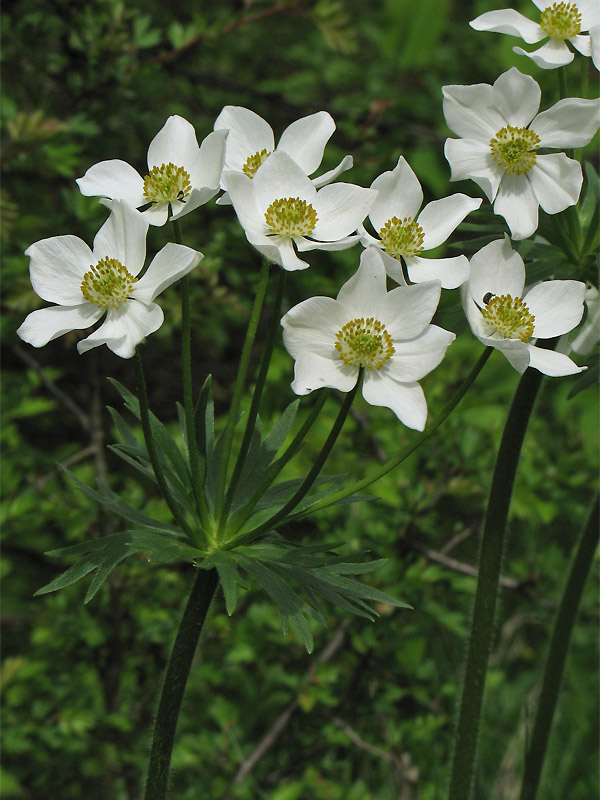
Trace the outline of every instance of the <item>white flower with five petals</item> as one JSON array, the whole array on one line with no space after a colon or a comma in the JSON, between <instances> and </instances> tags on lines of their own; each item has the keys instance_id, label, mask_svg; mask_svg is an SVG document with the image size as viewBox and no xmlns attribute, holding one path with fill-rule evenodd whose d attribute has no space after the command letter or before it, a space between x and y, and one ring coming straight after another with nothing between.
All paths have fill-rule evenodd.
<instances>
[{"instance_id":1,"label":"white flower with five petals","mask_svg":"<svg viewBox=\"0 0 600 800\"><path fill-rule=\"evenodd\" d=\"M514 47L513 52L530 57L540 68L553 69L569 63L573 60L574 55L565 42L569 41L583 56L592 56L592 43L590 35L584 34L600 24L600 6L596 0L577 0L577 2L567 2L551 0L532 0L541 13L539 24L533 21L513 9L503 9L486 12L470 22L471 27L479 31L497 32L519 37L529 44L537 43L549 37L549 41L536 50L528 52L519 47Z\"/></svg>"},{"instance_id":2,"label":"white flower with five petals","mask_svg":"<svg viewBox=\"0 0 600 800\"><path fill-rule=\"evenodd\" d=\"M160 226L165 224L169 218L178 219L214 197L219 191L227 131L214 131L207 136L199 147L193 126L182 117L175 115L169 118L150 144L147 157L149 172L143 177L127 162L117 159L103 161L90 167L83 177L76 180L83 195L125 201L135 208L147 207L141 212L150 224Z\"/></svg>"},{"instance_id":3,"label":"white flower with five petals","mask_svg":"<svg viewBox=\"0 0 600 800\"><path fill-rule=\"evenodd\" d=\"M51 237L32 244L25 253L30 257L30 275L33 288L40 298L58 304L29 314L17 332L22 339L35 347L42 347L52 340L68 332L89 327L106 314L105 322L86 338L77 344L80 354L105 343L116 354L124 358L132 357L138 344L162 325L164 312L153 301L160 292L193 269L202 258L202 254L182 245L169 243L157 254L142 277L136 278L144 266L148 223L140 213L123 202L113 201L111 215L94 238L93 251L79 238L71 235Z\"/></svg>"},{"instance_id":4,"label":"white flower with five petals","mask_svg":"<svg viewBox=\"0 0 600 800\"><path fill-rule=\"evenodd\" d=\"M402 285L406 283L402 267L404 262L410 282L417 283L432 280L440 280L443 288L449 289L458 287L469 277L469 261L464 255L448 258L423 258L420 253L434 248L443 243L470 211L478 208L483 200L462 194L456 194L430 203L419 213L423 200L423 193L417 177L402 155L394 170L381 174L370 187L378 191L378 195L369 213L369 217L380 238L374 238L362 227L362 241L365 246L373 245L382 249L387 274Z\"/></svg>"},{"instance_id":5,"label":"white flower with five petals","mask_svg":"<svg viewBox=\"0 0 600 800\"><path fill-rule=\"evenodd\" d=\"M467 318L474 334L482 343L500 350L519 373L523 373L530 366L549 376L561 376L580 372L586 367L579 367L565 354L535 346L536 340L561 336L576 327L582 318L585 283L571 280L552 280L536 284L524 294L525 270L522 258L511 247L509 238L483 246L471 259L471 274L468 284L463 285L463 301Z\"/></svg>"},{"instance_id":6,"label":"white flower with five petals","mask_svg":"<svg viewBox=\"0 0 600 800\"><path fill-rule=\"evenodd\" d=\"M242 172L224 171L222 179L247 238L266 258L290 271L306 268L310 265L299 258L294 247L300 252L316 249L335 250L348 248L359 241L358 236L354 233L367 214L377 195L376 191L345 183L329 184L318 191L304 172L286 152L275 151L264 163L252 179Z\"/></svg>"},{"instance_id":7,"label":"white flower with five petals","mask_svg":"<svg viewBox=\"0 0 600 800\"><path fill-rule=\"evenodd\" d=\"M363 396L369 404L389 407L406 426L423 431L427 414L426 400L418 382L441 362L455 335L430 323L438 304L441 288L438 281L398 287L387 293L385 269L380 251L370 246L362 255L358 271L341 289L336 299L325 297L312 297L292 308L282 319L284 344L295 361L295 378L291 387L296 394L305 395L319 388L330 387L346 393L356 385L360 368L364 368Z\"/></svg>"},{"instance_id":8,"label":"white flower with five petals","mask_svg":"<svg viewBox=\"0 0 600 800\"><path fill-rule=\"evenodd\" d=\"M446 140L445 155L451 167L451 181L472 178L485 192L490 202L494 202L494 212L506 218L514 239L525 239L537 230L539 205L549 214L559 213L577 202L583 179L580 164L563 153L537 154L539 147L579 148L589 143L600 125L600 105L597 100L574 98L563 99L544 112L537 114L541 98L541 89L534 79L512 68L497 79L493 85L479 84L469 86L453 85L443 87L444 111L448 127L463 138Z\"/></svg>"}]
</instances>

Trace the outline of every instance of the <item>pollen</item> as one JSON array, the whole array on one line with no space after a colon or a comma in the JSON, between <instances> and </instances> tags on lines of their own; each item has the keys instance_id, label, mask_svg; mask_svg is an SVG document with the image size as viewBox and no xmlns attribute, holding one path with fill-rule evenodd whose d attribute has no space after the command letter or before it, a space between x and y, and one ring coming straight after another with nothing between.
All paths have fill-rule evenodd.
<instances>
[{"instance_id":1,"label":"pollen","mask_svg":"<svg viewBox=\"0 0 600 800\"><path fill-rule=\"evenodd\" d=\"M495 338L518 339L525 342L532 337L534 328L535 318L521 298L514 298L508 295L493 296L481 310L481 314L488 327L487 335Z\"/></svg>"},{"instance_id":2,"label":"pollen","mask_svg":"<svg viewBox=\"0 0 600 800\"><path fill-rule=\"evenodd\" d=\"M536 152L540 143L538 135L533 131L526 128L519 128L508 125L499 131L490 141L490 146L493 159L499 166L503 168L506 174L526 174L536 164Z\"/></svg>"},{"instance_id":3,"label":"pollen","mask_svg":"<svg viewBox=\"0 0 600 800\"><path fill-rule=\"evenodd\" d=\"M133 285L137 281L118 260L106 257L102 259L95 265L91 266L89 271L85 273L80 287L84 298L102 308L113 308L118 309L130 295Z\"/></svg>"},{"instance_id":4,"label":"pollen","mask_svg":"<svg viewBox=\"0 0 600 800\"><path fill-rule=\"evenodd\" d=\"M265 213L265 218L270 234L288 237L311 235L317 222L317 215L312 205L297 198L284 198L273 201Z\"/></svg>"},{"instance_id":5,"label":"pollen","mask_svg":"<svg viewBox=\"0 0 600 800\"><path fill-rule=\"evenodd\" d=\"M241 170L250 178L253 178L257 170L268 157L273 152L266 149L261 150L248 157Z\"/></svg>"},{"instance_id":6,"label":"pollen","mask_svg":"<svg viewBox=\"0 0 600 800\"><path fill-rule=\"evenodd\" d=\"M190 177L188 173L183 167L179 167L170 162L159 166L154 166L144 180L144 195L147 201L154 205L165 202L171 203L175 201L185 202L191 191Z\"/></svg>"},{"instance_id":7,"label":"pollen","mask_svg":"<svg viewBox=\"0 0 600 800\"><path fill-rule=\"evenodd\" d=\"M555 2L541 12L540 26L549 37L554 40L562 41L573 37L580 33L581 27L581 15L575 3Z\"/></svg>"},{"instance_id":8,"label":"pollen","mask_svg":"<svg viewBox=\"0 0 600 800\"><path fill-rule=\"evenodd\" d=\"M408 217L401 220L394 216L386 222L379 232L380 239L385 251L391 256L397 259L415 256L421 253L423 249L424 233L422 228L412 218Z\"/></svg>"},{"instance_id":9,"label":"pollen","mask_svg":"<svg viewBox=\"0 0 600 800\"><path fill-rule=\"evenodd\" d=\"M382 323L372 317L366 318L356 318L345 324L336 335L335 347L341 360L346 366L363 367L370 370L374 369L379 370L395 352L392 338Z\"/></svg>"}]
</instances>

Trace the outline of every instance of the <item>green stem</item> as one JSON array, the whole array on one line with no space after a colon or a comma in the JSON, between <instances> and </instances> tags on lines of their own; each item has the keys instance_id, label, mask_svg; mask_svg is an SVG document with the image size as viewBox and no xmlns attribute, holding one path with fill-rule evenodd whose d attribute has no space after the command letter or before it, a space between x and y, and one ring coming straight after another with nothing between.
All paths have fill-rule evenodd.
<instances>
[{"instance_id":1,"label":"green stem","mask_svg":"<svg viewBox=\"0 0 600 800\"><path fill-rule=\"evenodd\" d=\"M579 539L561 601L555 620L551 638L532 736L526 758L523 781L520 800L535 800L557 700L572 632L576 618L583 590L594 556L599 537L599 499L597 495L586 525Z\"/></svg>"},{"instance_id":2,"label":"green stem","mask_svg":"<svg viewBox=\"0 0 600 800\"><path fill-rule=\"evenodd\" d=\"M383 477L409 456L435 432L455 408L471 386L482 369L494 348L488 347L484 351L469 375L439 414L431 423L424 432L417 436L410 444L386 461L384 465L367 477L349 487L343 489L311 507L306 513L313 513L340 501L363 490ZM295 517L303 516L302 512Z\"/></svg>"},{"instance_id":3,"label":"green stem","mask_svg":"<svg viewBox=\"0 0 600 800\"><path fill-rule=\"evenodd\" d=\"M141 422L147 450L159 488L174 518L184 532L199 545L203 543L198 541L198 536L190 527L181 513L179 506L173 498L167 483L155 446L151 428L149 407L142 361L137 349L134 359L139 400Z\"/></svg>"},{"instance_id":4,"label":"green stem","mask_svg":"<svg viewBox=\"0 0 600 800\"><path fill-rule=\"evenodd\" d=\"M239 364L231 405L223 437L223 444L217 480L215 511L216 518L220 520L222 513L227 472L234 432L237 422L245 380L247 373L253 344L265 295L268 279L270 265L267 259L263 259L259 281Z\"/></svg>"},{"instance_id":5,"label":"green stem","mask_svg":"<svg viewBox=\"0 0 600 800\"><path fill-rule=\"evenodd\" d=\"M218 572L213 569L208 571L199 571L193 586L175 641L167 669L157 714L147 776L145 800L166 800L170 764L179 713L188 677L200 634L214 593L218 583Z\"/></svg>"},{"instance_id":6,"label":"green stem","mask_svg":"<svg viewBox=\"0 0 600 800\"><path fill-rule=\"evenodd\" d=\"M276 276L277 283L275 299L266 343L264 348L250 409L248 415L244 435L235 466L228 488L221 517L221 523L225 522L244 466L254 431L255 425L275 343L276 336L280 326L280 311L284 292L287 272L282 269L277 271Z\"/></svg>"},{"instance_id":7,"label":"green stem","mask_svg":"<svg viewBox=\"0 0 600 800\"><path fill-rule=\"evenodd\" d=\"M543 375L535 369L527 369L519 383L508 415L496 461L480 546L477 584L473 610L471 630L462 689L462 696L455 738L455 747L448 799L453 800L468 800L471 794L480 720L488 659L491 647L508 512L520 453L526 430Z\"/></svg>"}]
</instances>

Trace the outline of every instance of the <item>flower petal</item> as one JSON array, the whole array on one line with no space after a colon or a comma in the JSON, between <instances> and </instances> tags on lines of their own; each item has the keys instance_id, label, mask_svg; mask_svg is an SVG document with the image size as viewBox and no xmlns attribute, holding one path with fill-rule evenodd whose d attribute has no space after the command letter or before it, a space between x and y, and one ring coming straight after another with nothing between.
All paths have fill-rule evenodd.
<instances>
[{"instance_id":1,"label":"flower petal","mask_svg":"<svg viewBox=\"0 0 600 800\"><path fill-rule=\"evenodd\" d=\"M183 245L168 243L155 256L142 278L134 285L131 296L137 300L149 304L166 288L179 279L190 272L203 258L203 254Z\"/></svg>"},{"instance_id":2,"label":"flower petal","mask_svg":"<svg viewBox=\"0 0 600 800\"><path fill-rule=\"evenodd\" d=\"M393 411L401 422L408 427L422 431L425 426L427 415L427 406L424 394L418 383L399 383L375 370L366 372L362 391L364 399L372 405L388 407Z\"/></svg>"},{"instance_id":3,"label":"flower petal","mask_svg":"<svg viewBox=\"0 0 600 800\"><path fill-rule=\"evenodd\" d=\"M575 57L563 41L551 39L536 51L528 52L519 47L513 47L513 52L518 54L527 56L539 67L545 69L553 69L570 63Z\"/></svg>"},{"instance_id":4,"label":"flower petal","mask_svg":"<svg viewBox=\"0 0 600 800\"><path fill-rule=\"evenodd\" d=\"M317 389L329 387L346 393L355 386L358 375L358 368L346 366L339 360L335 361L318 355L314 353L304 352L295 362L295 378L291 385L292 390L299 395L305 395Z\"/></svg>"},{"instance_id":5,"label":"flower petal","mask_svg":"<svg viewBox=\"0 0 600 800\"><path fill-rule=\"evenodd\" d=\"M47 238L32 244L24 253L30 257L30 277L33 289L44 300L62 305L71 306L84 302L80 286L84 275L97 260L87 244L74 235L66 235Z\"/></svg>"},{"instance_id":6,"label":"flower petal","mask_svg":"<svg viewBox=\"0 0 600 800\"><path fill-rule=\"evenodd\" d=\"M483 201L479 198L472 198L466 195L458 193L432 202L425 206L418 218L418 222L424 233L423 250L432 249L445 242L448 237L472 210L478 209Z\"/></svg>"},{"instance_id":7,"label":"flower petal","mask_svg":"<svg viewBox=\"0 0 600 800\"><path fill-rule=\"evenodd\" d=\"M153 303L148 305L129 298L118 310L113 309L109 310L106 320L100 327L86 338L78 343L77 348L80 354L98 346L105 344L117 355L123 358L131 358L135 353L135 348L148 335L156 331L162 324L164 317L162 310L159 306Z\"/></svg>"},{"instance_id":8,"label":"flower petal","mask_svg":"<svg viewBox=\"0 0 600 800\"><path fill-rule=\"evenodd\" d=\"M326 186L319 190L313 202L313 206L317 213L317 221L312 236L316 239L328 241L334 241L353 233L366 217L377 197L377 191L345 183L335 183Z\"/></svg>"},{"instance_id":9,"label":"flower petal","mask_svg":"<svg viewBox=\"0 0 600 800\"><path fill-rule=\"evenodd\" d=\"M20 338L31 345L38 348L44 346L50 341L68 332L89 327L97 321L105 312L92 302L82 302L79 306L54 306L34 311L28 315L17 331Z\"/></svg>"},{"instance_id":10,"label":"flower petal","mask_svg":"<svg viewBox=\"0 0 600 800\"><path fill-rule=\"evenodd\" d=\"M94 256L96 261L105 257L114 258L120 261L135 278L144 265L146 250L146 237L148 229L148 221L141 213L124 202L116 200L111 203L111 213L108 219L96 234L93 245Z\"/></svg>"},{"instance_id":11,"label":"flower petal","mask_svg":"<svg viewBox=\"0 0 600 800\"><path fill-rule=\"evenodd\" d=\"M574 47L583 55L587 57L591 56L592 50L592 41L590 35L584 35L580 34L573 37L570 37L569 40Z\"/></svg>"},{"instance_id":12,"label":"flower petal","mask_svg":"<svg viewBox=\"0 0 600 800\"><path fill-rule=\"evenodd\" d=\"M343 172L353 168L353 157L350 155L346 155L334 169L330 170L315 178L311 179L315 188L319 188L332 182Z\"/></svg>"},{"instance_id":13,"label":"flower petal","mask_svg":"<svg viewBox=\"0 0 600 800\"><path fill-rule=\"evenodd\" d=\"M215 196L220 189L204 186L199 189L193 189L185 202L175 201L171 204L172 207L171 220L179 219L207 202Z\"/></svg>"},{"instance_id":14,"label":"flower petal","mask_svg":"<svg viewBox=\"0 0 600 800\"><path fill-rule=\"evenodd\" d=\"M405 273L405 264L403 259L397 259L383 251L381 243L377 242L377 246L381 254L386 272L387 275L399 284L404 286L408 285ZM363 241L364 246L368 246L367 242Z\"/></svg>"},{"instance_id":15,"label":"flower petal","mask_svg":"<svg viewBox=\"0 0 600 800\"><path fill-rule=\"evenodd\" d=\"M229 129L226 145L225 168L229 170L241 171L249 157L264 150L270 153L274 151L275 147L273 132L269 124L256 113L244 107L232 106L225 106L215 121L214 130Z\"/></svg>"},{"instance_id":16,"label":"flower petal","mask_svg":"<svg viewBox=\"0 0 600 800\"><path fill-rule=\"evenodd\" d=\"M516 240L527 238L533 234L538 226L538 211L539 203L533 191L528 175L512 175L504 174L494 205L494 213L503 216L506 220L510 228L512 238Z\"/></svg>"},{"instance_id":17,"label":"flower petal","mask_svg":"<svg viewBox=\"0 0 600 800\"><path fill-rule=\"evenodd\" d=\"M114 159L100 162L89 168L84 175L76 180L82 194L86 196L99 196L114 199L124 200L134 207L139 207L147 202L144 193L144 180L135 169L127 163L121 160Z\"/></svg>"},{"instance_id":18,"label":"flower petal","mask_svg":"<svg viewBox=\"0 0 600 800\"><path fill-rule=\"evenodd\" d=\"M493 99L496 106L509 124L518 127L527 127L538 111L541 99L541 90L538 83L531 76L523 74L517 69L513 67L498 77L493 86Z\"/></svg>"},{"instance_id":19,"label":"flower petal","mask_svg":"<svg viewBox=\"0 0 600 800\"><path fill-rule=\"evenodd\" d=\"M311 175L321 164L325 147L335 130L334 120L328 112L322 111L302 118L290 124L283 133L277 145L277 149L288 153L292 158L304 171L307 175Z\"/></svg>"},{"instance_id":20,"label":"flower petal","mask_svg":"<svg viewBox=\"0 0 600 800\"><path fill-rule=\"evenodd\" d=\"M430 281L430 282L398 287L389 292L384 299L379 317L394 340L411 340L421 335L429 324L438 306L441 290L440 281Z\"/></svg>"},{"instance_id":21,"label":"flower petal","mask_svg":"<svg viewBox=\"0 0 600 800\"><path fill-rule=\"evenodd\" d=\"M450 85L442 87L442 92L444 97L443 110L448 127L461 137L488 143L491 137L507 123L494 104L492 85L484 84L473 85Z\"/></svg>"},{"instance_id":22,"label":"flower petal","mask_svg":"<svg viewBox=\"0 0 600 800\"><path fill-rule=\"evenodd\" d=\"M303 171L288 154L281 151L275 151L259 168L252 179L259 205L264 212L275 199L296 197L314 206L317 193L313 184Z\"/></svg>"},{"instance_id":23,"label":"flower petal","mask_svg":"<svg viewBox=\"0 0 600 800\"><path fill-rule=\"evenodd\" d=\"M579 373L585 370L587 367L580 367L566 355L555 351L539 348L531 344L527 344L530 359L529 366L534 368L546 375L556 377Z\"/></svg>"},{"instance_id":24,"label":"flower petal","mask_svg":"<svg viewBox=\"0 0 600 800\"><path fill-rule=\"evenodd\" d=\"M471 27L478 31L486 31L502 33L522 38L526 43L535 43L548 36L539 25L513 9L502 9L488 12L481 15L469 23Z\"/></svg>"},{"instance_id":25,"label":"flower petal","mask_svg":"<svg viewBox=\"0 0 600 800\"><path fill-rule=\"evenodd\" d=\"M361 317L373 317L382 321L381 316L386 298L386 274L381 255L377 249L372 247L367 249L362 253L358 270L341 288L336 299L348 313L348 320Z\"/></svg>"},{"instance_id":26,"label":"flower petal","mask_svg":"<svg viewBox=\"0 0 600 800\"><path fill-rule=\"evenodd\" d=\"M414 172L402 155L395 168L378 176L371 185L371 189L378 191L378 195L370 211L369 216L374 227L378 231L394 216L402 220L406 217L415 219L423 201L423 194L421 186Z\"/></svg>"},{"instance_id":27,"label":"flower petal","mask_svg":"<svg viewBox=\"0 0 600 800\"><path fill-rule=\"evenodd\" d=\"M190 168L197 166L199 152L199 148L194 127L191 123L178 115L173 115L168 118L163 127L156 135L150 144L148 151L148 167L150 171L155 166L159 167L164 164L172 163L176 166L183 167L189 174Z\"/></svg>"},{"instance_id":28,"label":"flower petal","mask_svg":"<svg viewBox=\"0 0 600 800\"><path fill-rule=\"evenodd\" d=\"M384 366L382 371L390 375L394 380L406 383L417 381L421 379L441 363L448 348L455 338L455 334L434 325L429 325L421 335L412 340L394 343L395 353Z\"/></svg>"},{"instance_id":29,"label":"flower petal","mask_svg":"<svg viewBox=\"0 0 600 800\"><path fill-rule=\"evenodd\" d=\"M506 236L505 238L491 242L475 253L470 262L471 272L468 288L468 294L480 308L485 305L483 298L488 293L498 296L509 294L514 298L522 296L525 279L525 267L522 259L518 252L512 249L510 239Z\"/></svg>"},{"instance_id":30,"label":"flower petal","mask_svg":"<svg viewBox=\"0 0 600 800\"><path fill-rule=\"evenodd\" d=\"M239 222L247 233L264 235L267 230L264 212L258 200L255 181L241 172L224 171L222 175L222 183L227 192L236 212Z\"/></svg>"},{"instance_id":31,"label":"flower petal","mask_svg":"<svg viewBox=\"0 0 600 800\"><path fill-rule=\"evenodd\" d=\"M294 242L298 251L303 252L311 251L317 249L327 251L337 251L347 249L359 243L361 240L359 234L351 234L351 235L332 241L315 241L301 237L294 237Z\"/></svg>"},{"instance_id":32,"label":"flower petal","mask_svg":"<svg viewBox=\"0 0 600 800\"><path fill-rule=\"evenodd\" d=\"M490 202L494 201L504 171L496 165L492 157L489 141L485 143L469 139L447 139L444 148L445 156L451 167L451 181L463 180L469 178L473 180L482 188Z\"/></svg>"},{"instance_id":33,"label":"flower petal","mask_svg":"<svg viewBox=\"0 0 600 800\"><path fill-rule=\"evenodd\" d=\"M592 61L596 69L600 71L600 25L590 28L591 48L591 55Z\"/></svg>"},{"instance_id":34,"label":"flower petal","mask_svg":"<svg viewBox=\"0 0 600 800\"><path fill-rule=\"evenodd\" d=\"M306 269L311 265L297 257L292 239L288 237L274 236L266 236L259 234L252 234L246 230L246 236L249 242L263 255L272 262L281 266L288 271L293 271Z\"/></svg>"},{"instance_id":35,"label":"flower petal","mask_svg":"<svg viewBox=\"0 0 600 800\"><path fill-rule=\"evenodd\" d=\"M533 337L543 339L561 335L570 331L578 325L582 318L584 310L583 302L586 288L584 283L572 280L554 280L541 282L528 291L523 299L535 319Z\"/></svg>"},{"instance_id":36,"label":"flower petal","mask_svg":"<svg viewBox=\"0 0 600 800\"><path fill-rule=\"evenodd\" d=\"M214 191L210 194L206 193L204 202L210 199L218 190L224 163L226 142L228 134L228 130L217 130L207 135L201 144L196 154L194 162L190 161L188 170L192 188L199 189L203 187Z\"/></svg>"},{"instance_id":37,"label":"flower petal","mask_svg":"<svg viewBox=\"0 0 600 800\"><path fill-rule=\"evenodd\" d=\"M442 289L453 289L463 284L469 277L470 271L469 262L466 256L460 255L455 257L434 259L430 258L414 257L406 259L406 265L410 281L414 283L421 283L434 280L440 280Z\"/></svg>"},{"instance_id":38,"label":"flower petal","mask_svg":"<svg viewBox=\"0 0 600 800\"><path fill-rule=\"evenodd\" d=\"M311 352L323 358L327 358L338 361L339 357L335 347L336 335L339 331L351 318L343 305L333 298L317 296L308 299L295 306L286 313L282 319L284 345L293 358L298 358L303 352Z\"/></svg>"},{"instance_id":39,"label":"flower petal","mask_svg":"<svg viewBox=\"0 0 600 800\"><path fill-rule=\"evenodd\" d=\"M595 0L578 0L577 7L581 15L581 31L588 31L592 28L600 24L600 8Z\"/></svg>"},{"instance_id":40,"label":"flower petal","mask_svg":"<svg viewBox=\"0 0 600 800\"><path fill-rule=\"evenodd\" d=\"M554 106L538 115L533 121L531 127L540 138L540 146L545 147L566 147L571 148L582 147L588 144L600 126L600 104L597 99L589 100L581 98L567 98L557 102Z\"/></svg>"},{"instance_id":41,"label":"flower petal","mask_svg":"<svg viewBox=\"0 0 600 800\"><path fill-rule=\"evenodd\" d=\"M547 214L559 213L568 207L577 204L583 180L583 176L579 162L569 158L564 153L555 153L546 155L537 156L535 165L528 174L529 181L539 203Z\"/></svg>"}]
</instances>

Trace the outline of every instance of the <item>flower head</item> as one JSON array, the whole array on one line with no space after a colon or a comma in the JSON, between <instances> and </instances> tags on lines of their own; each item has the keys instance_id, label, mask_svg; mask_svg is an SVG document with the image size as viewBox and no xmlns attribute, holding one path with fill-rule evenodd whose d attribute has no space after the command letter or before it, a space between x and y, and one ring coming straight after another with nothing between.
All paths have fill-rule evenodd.
<instances>
[{"instance_id":1,"label":"flower head","mask_svg":"<svg viewBox=\"0 0 600 800\"><path fill-rule=\"evenodd\" d=\"M192 269L203 255L183 245L169 243L157 254L142 277L137 277L144 265L148 222L141 214L123 202L113 201L111 215L95 237L92 251L81 239L71 235L53 237L33 243L25 252L30 258L30 273L33 288L41 298L58 304L29 314L17 332L22 339L35 347L42 347L52 340L70 331L89 327L106 314L106 319L100 327L76 345L80 354L105 343L114 353L124 358L132 357L138 344L148 335L158 330L163 321L163 312L153 301L160 292Z\"/></svg>"},{"instance_id":2,"label":"flower head","mask_svg":"<svg viewBox=\"0 0 600 800\"><path fill-rule=\"evenodd\" d=\"M347 393L356 383L361 367L364 371L363 396L369 404L389 407L406 426L420 430L424 429L427 413L426 401L418 381L438 365L455 335L430 323L439 301L440 285L438 281L399 287L387 293L386 275L381 252L372 246L363 251L358 271L341 289L336 299L325 297L313 297L292 308L282 319L284 344L295 361L295 378L291 387L296 394L304 395L322 387L331 387Z\"/></svg>"},{"instance_id":3,"label":"flower head","mask_svg":"<svg viewBox=\"0 0 600 800\"><path fill-rule=\"evenodd\" d=\"M401 265L405 264L409 280L414 283L439 279L443 288L456 288L468 278L469 270L468 259L463 255L451 258L434 259L421 257L421 253L434 248L443 243L470 211L479 207L482 201L462 194L456 194L430 203L419 213L423 200L423 193L417 177L404 158L400 157L397 166L391 171L381 174L370 186L378 191L378 195L369 213L369 217L380 238L375 238L362 229L362 240L365 246L373 245L382 249L387 274L399 283L406 283Z\"/></svg>"},{"instance_id":4,"label":"flower head","mask_svg":"<svg viewBox=\"0 0 600 800\"><path fill-rule=\"evenodd\" d=\"M127 201L134 208L148 207L142 212L151 225L164 225L169 218L178 219L211 199L219 190L227 131L223 130L210 133L199 147L193 126L180 116L175 115L168 118L165 124L152 141L148 150L148 172L143 178L130 164L118 159L103 161L89 168L83 177L76 180L83 195Z\"/></svg>"},{"instance_id":5,"label":"flower head","mask_svg":"<svg viewBox=\"0 0 600 800\"><path fill-rule=\"evenodd\" d=\"M539 22L534 22L513 9L504 9L486 12L469 23L475 30L497 32L519 37L527 43L536 43L548 38L546 43L536 50L528 52L519 47L514 47L513 52L530 57L540 68L553 69L571 62L575 56L567 45L567 41L584 56L592 56L592 44L590 35L584 34L600 24L600 8L596 0L579 0L575 2L559 0L532 0L540 12Z\"/></svg>"},{"instance_id":6,"label":"flower head","mask_svg":"<svg viewBox=\"0 0 600 800\"><path fill-rule=\"evenodd\" d=\"M328 185L318 191L300 167L284 152L275 151L251 179L242 172L224 171L222 180L249 241L264 255L287 270L305 269L310 265L298 258L294 245L300 251L319 249L337 250L350 247L359 240L353 233L364 218L376 197L375 191L344 183Z\"/></svg>"},{"instance_id":7,"label":"flower head","mask_svg":"<svg viewBox=\"0 0 600 800\"><path fill-rule=\"evenodd\" d=\"M556 376L578 373L583 369L562 353L537 347L534 340L557 337L575 328L582 318L585 283L569 280L556 280L539 283L524 294L525 268L520 255L511 249L509 238L491 242L476 253L471 260L471 275L468 283L463 286L463 300L468 321L474 334L483 344L499 349L518 372L523 373L527 367L533 367L547 375Z\"/></svg>"},{"instance_id":8,"label":"flower head","mask_svg":"<svg viewBox=\"0 0 600 800\"><path fill-rule=\"evenodd\" d=\"M576 148L588 144L600 125L600 104L595 100L570 98L559 101L548 110L538 114L541 95L540 87L534 79L512 68L499 77L493 85L479 84L468 86L443 86L444 112L448 126L462 139L446 139L445 154L452 171L451 180L473 179L485 192L490 202L494 202L494 212L506 218L513 239L527 238L537 230L539 205L549 214L558 213L577 202L583 179L580 164L563 153L539 154L539 148L554 147Z\"/></svg>"}]
</instances>

